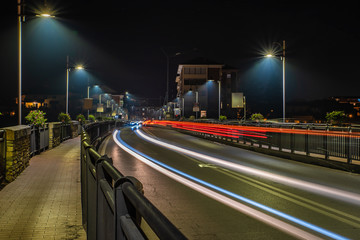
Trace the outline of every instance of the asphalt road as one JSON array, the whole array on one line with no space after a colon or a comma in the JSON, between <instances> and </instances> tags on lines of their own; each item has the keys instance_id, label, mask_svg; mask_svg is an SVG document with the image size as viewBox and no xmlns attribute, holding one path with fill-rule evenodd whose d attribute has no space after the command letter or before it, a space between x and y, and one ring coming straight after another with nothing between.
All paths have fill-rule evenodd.
<instances>
[{"instance_id":1,"label":"asphalt road","mask_svg":"<svg viewBox=\"0 0 360 240\"><path fill-rule=\"evenodd\" d=\"M134 176L143 183L146 197L176 226L190 239L288 239L297 238L314 239L318 237L324 239L360 239L360 175L306 164L253 152L221 144L160 128L144 127L140 132L151 138L172 145L165 147L146 140L130 128L121 129L116 137L139 153L165 164L181 172L176 175L185 174L177 181L163 174L121 149L111 136L106 139L99 150L100 154L106 154L113 159L115 167L125 175ZM191 189L189 181L199 184ZM201 191L201 188L211 189L215 185L211 192ZM167 148L172 146L182 147L174 150ZM183 148L188 152L180 152Z\"/></svg>"}]
</instances>

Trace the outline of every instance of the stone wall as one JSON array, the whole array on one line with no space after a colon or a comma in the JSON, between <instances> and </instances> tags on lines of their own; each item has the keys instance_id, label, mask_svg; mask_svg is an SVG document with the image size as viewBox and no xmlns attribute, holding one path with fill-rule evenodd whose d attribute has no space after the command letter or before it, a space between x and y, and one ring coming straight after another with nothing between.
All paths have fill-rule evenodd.
<instances>
[{"instance_id":1,"label":"stone wall","mask_svg":"<svg viewBox=\"0 0 360 240\"><path fill-rule=\"evenodd\" d=\"M5 158L6 163L5 167L6 167L5 177L6 181L10 182L14 180L29 164L30 156L30 137L31 131L30 126L20 125L4 128L3 128L6 132L6 160Z\"/></svg>"},{"instance_id":2,"label":"stone wall","mask_svg":"<svg viewBox=\"0 0 360 240\"><path fill-rule=\"evenodd\" d=\"M59 145L60 145L61 139L61 128L61 122L50 122L49 125L49 149L51 149Z\"/></svg>"},{"instance_id":3,"label":"stone wall","mask_svg":"<svg viewBox=\"0 0 360 240\"><path fill-rule=\"evenodd\" d=\"M80 124L78 121L71 121L70 125L71 127L71 138L76 138L78 135L79 137L78 128Z\"/></svg>"}]
</instances>

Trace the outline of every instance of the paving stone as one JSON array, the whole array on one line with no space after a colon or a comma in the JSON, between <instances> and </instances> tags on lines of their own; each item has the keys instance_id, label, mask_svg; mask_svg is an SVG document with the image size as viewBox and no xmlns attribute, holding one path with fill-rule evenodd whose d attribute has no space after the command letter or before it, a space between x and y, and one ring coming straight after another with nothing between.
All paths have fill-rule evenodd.
<instances>
[{"instance_id":1,"label":"paving stone","mask_svg":"<svg viewBox=\"0 0 360 240\"><path fill-rule=\"evenodd\" d=\"M0 192L0 240L7 239L86 239L86 234L82 227L81 221L80 176L80 137L67 140L57 147L37 155L30 159L30 164L15 180L4 187Z\"/></svg>"}]
</instances>

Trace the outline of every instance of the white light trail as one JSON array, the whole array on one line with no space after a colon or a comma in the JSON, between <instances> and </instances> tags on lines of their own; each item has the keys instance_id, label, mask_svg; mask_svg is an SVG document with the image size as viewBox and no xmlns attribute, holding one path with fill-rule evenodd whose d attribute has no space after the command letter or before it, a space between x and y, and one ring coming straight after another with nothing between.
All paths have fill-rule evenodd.
<instances>
[{"instance_id":1,"label":"white light trail","mask_svg":"<svg viewBox=\"0 0 360 240\"><path fill-rule=\"evenodd\" d=\"M360 195L355 193L345 191L309 182L275 174L271 173L261 170L245 166L213 157L203 154L186 149L149 137L139 130L136 130L136 132L139 136L148 141L153 143L164 147L190 156L222 167L240 172L254 175L259 177L264 178L280 183L290 186L309 191L319 194L325 195L329 197L338 199L352 203L360 206Z\"/></svg>"},{"instance_id":2,"label":"white light trail","mask_svg":"<svg viewBox=\"0 0 360 240\"><path fill-rule=\"evenodd\" d=\"M224 196L201 185L193 182L170 171L156 164L133 150L129 146L125 146L125 144L117 139L116 135L120 132L118 130L113 133L113 138L117 145L125 151L134 157L165 175L199 192L236 210L267 224L280 230L293 236L297 238L304 239L323 239L316 236L301 229L291 225L250 207ZM337 238L340 239L346 239L344 238Z\"/></svg>"}]
</instances>

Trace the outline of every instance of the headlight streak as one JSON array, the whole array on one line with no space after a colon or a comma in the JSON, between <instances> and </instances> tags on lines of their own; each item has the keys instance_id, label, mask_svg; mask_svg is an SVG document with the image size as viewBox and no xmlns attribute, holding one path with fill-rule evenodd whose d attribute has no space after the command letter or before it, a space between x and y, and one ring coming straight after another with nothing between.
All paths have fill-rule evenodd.
<instances>
[{"instance_id":1,"label":"headlight streak","mask_svg":"<svg viewBox=\"0 0 360 240\"><path fill-rule=\"evenodd\" d=\"M120 138L120 131L116 130L113 134L113 138L116 144L131 155L153 168L167 176L209 197L243 213L287 233L296 237L304 239L322 239L301 229L254 209L218 193L220 192L251 205L300 225L307 228L334 239L345 240L346 238L337 234L304 221L284 213L236 194L194 177L171 167L144 154L131 147ZM217 192L211 190L203 186L206 186L219 192ZM198 183L203 185L196 184Z\"/></svg>"},{"instance_id":2,"label":"headlight streak","mask_svg":"<svg viewBox=\"0 0 360 240\"><path fill-rule=\"evenodd\" d=\"M304 181L292 178L271 173L231 162L223 160L203 154L199 153L186 149L166 143L150 137L146 135L141 131L137 130L136 132L138 135L146 140L169 149L191 156L195 158L204 160L204 161L236 171L245 173L268 179L276 182L295 187L301 189L313 192L317 194L322 194L332 198L335 198L352 203L353 204L360 205L360 195L355 193L348 192L341 190L328 187L317 184Z\"/></svg>"}]
</instances>

